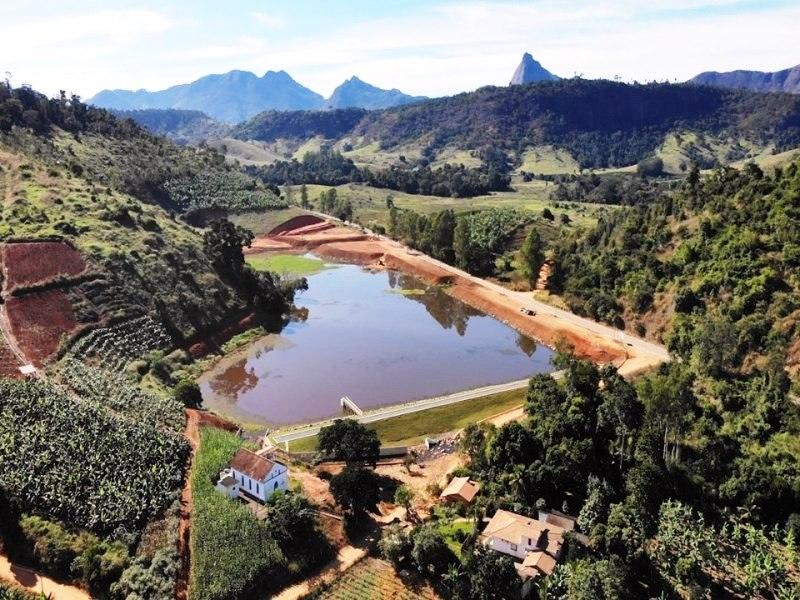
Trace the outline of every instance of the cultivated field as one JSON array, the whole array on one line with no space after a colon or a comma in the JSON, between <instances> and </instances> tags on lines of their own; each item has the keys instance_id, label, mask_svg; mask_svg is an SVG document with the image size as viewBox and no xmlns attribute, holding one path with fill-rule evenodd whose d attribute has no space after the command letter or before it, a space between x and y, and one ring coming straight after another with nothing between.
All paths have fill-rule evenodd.
<instances>
[{"instance_id":1,"label":"cultivated field","mask_svg":"<svg viewBox=\"0 0 800 600\"><path fill-rule=\"evenodd\" d=\"M36 242L34 243L13 243L5 244L0 251L4 256L4 263L7 269L5 285L8 292L14 288L46 283L60 277L71 277L82 273L86 268L86 264L81 254L71 246L63 242Z\"/></svg>"},{"instance_id":2,"label":"cultivated field","mask_svg":"<svg viewBox=\"0 0 800 600\"><path fill-rule=\"evenodd\" d=\"M428 584L416 578L401 578L391 565L383 561L372 558L366 558L353 567L340 579L329 588L318 596L321 600L381 600L389 598L395 600L436 600L440 598Z\"/></svg>"},{"instance_id":3,"label":"cultivated field","mask_svg":"<svg viewBox=\"0 0 800 600\"><path fill-rule=\"evenodd\" d=\"M5 304L12 332L21 350L30 361L38 366L58 349L63 337L74 331L78 324L67 293L59 289L27 294L23 296L9 298Z\"/></svg>"}]
</instances>

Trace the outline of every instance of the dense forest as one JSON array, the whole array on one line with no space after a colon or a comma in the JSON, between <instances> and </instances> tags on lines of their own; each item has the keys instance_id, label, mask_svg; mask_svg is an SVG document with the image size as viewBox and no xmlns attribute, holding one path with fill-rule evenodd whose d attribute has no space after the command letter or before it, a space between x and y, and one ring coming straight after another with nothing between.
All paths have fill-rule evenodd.
<instances>
[{"instance_id":1,"label":"dense forest","mask_svg":"<svg viewBox=\"0 0 800 600\"><path fill-rule=\"evenodd\" d=\"M450 197L470 197L508 189L510 182L506 160L495 163L488 163L480 169L468 168L463 165L447 165L434 169L427 164L396 166L381 169L358 167L352 160L329 148L324 148L319 152L305 154L302 160L278 161L266 166L247 166L244 171L268 185L316 184L335 186L355 182L364 182L376 187L401 191L406 193Z\"/></svg>"},{"instance_id":2,"label":"dense forest","mask_svg":"<svg viewBox=\"0 0 800 600\"><path fill-rule=\"evenodd\" d=\"M495 147L509 153L521 153L526 147L547 144L568 150L583 169L631 165L651 155L671 130L688 130L774 144L777 150L800 146L800 98L787 94L765 94L681 84L626 84L600 80L569 79L530 85L482 88L477 91L359 115L352 111L331 111L327 113L265 113L239 126L234 134L238 138L271 141L279 137L302 138L320 135L328 139L360 139L367 143L378 142L384 150L415 143L430 151L452 146L464 149Z\"/></svg>"},{"instance_id":3,"label":"dense forest","mask_svg":"<svg viewBox=\"0 0 800 600\"><path fill-rule=\"evenodd\" d=\"M568 346L561 347L555 363L566 371L561 383L544 374L531 379L527 393L526 420L495 427L488 424L468 425L461 442L470 462L455 475L468 476L484 485L475 506L454 512L478 523L499 508L534 517L539 509L558 510L577 515L581 536L568 536L565 558L550 576L537 580L534 595L541 600L672 598L796 598L800 588L797 571L800 501L800 412L792 387L797 373L800 301L795 243L800 193L800 163L768 175L752 164L742 171L723 168L703 179L694 168L681 189L609 214L594 229L552 241L557 269L552 282L573 309L623 326L628 319L646 328L667 323L663 336L676 360L632 382L622 378L612 366L600 367L571 357ZM500 554L483 551L475 534L465 536L457 554L446 541L438 522L456 517L443 513L411 530L387 529L380 544L383 555L399 569L412 569L430 579L446 597L470 599L515 598L519 589L512 561ZM395 216L401 230L417 218Z\"/></svg>"}]
</instances>

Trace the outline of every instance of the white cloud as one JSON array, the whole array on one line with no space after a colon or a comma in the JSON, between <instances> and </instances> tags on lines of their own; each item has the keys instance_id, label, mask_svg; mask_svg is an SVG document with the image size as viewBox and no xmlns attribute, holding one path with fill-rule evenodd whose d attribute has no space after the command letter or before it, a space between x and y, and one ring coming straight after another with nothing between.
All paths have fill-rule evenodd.
<instances>
[{"instance_id":1,"label":"white cloud","mask_svg":"<svg viewBox=\"0 0 800 600\"><path fill-rule=\"evenodd\" d=\"M258 11L252 13L252 16L255 21L267 29L282 29L286 24L285 20L282 17Z\"/></svg>"},{"instance_id":2,"label":"white cloud","mask_svg":"<svg viewBox=\"0 0 800 600\"><path fill-rule=\"evenodd\" d=\"M17 82L28 81L51 93L66 85L86 93L109 87L158 89L208 74L243 68L260 74L269 69L285 69L300 82L325 95L351 74L382 87L396 87L413 94L442 95L492 84L506 85L523 52L530 51L545 67L562 76L619 77L624 80L685 79L703 70L745 68L773 70L796 63L796 23L800 22L800 5L794 1L768 9L742 4L742 0L535 0L522 2L478 1L431 3L426 7L374 19L356 13L314 31L301 20L289 24L271 11L236 14L226 28L199 12L191 24L183 14L152 10L113 10L19 23L4 17L0 23L0 72L11 69Z\"/></svg>"}]
</instances>

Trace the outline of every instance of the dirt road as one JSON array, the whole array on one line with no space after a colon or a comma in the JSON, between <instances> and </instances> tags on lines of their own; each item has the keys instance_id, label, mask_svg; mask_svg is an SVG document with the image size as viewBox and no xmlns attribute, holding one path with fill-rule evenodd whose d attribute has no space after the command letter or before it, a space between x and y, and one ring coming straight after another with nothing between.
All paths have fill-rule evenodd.
<instances>
[{"instance_id":1,"label":"dirt road","mask_svg":"<svg viewBox=\"0 0 800 600\"><path fill-rule=\"evenodd\" d=\"M42 576L30 569L13 564L4 556L0 554L0 579L7 581L34 593L41 593L55 600L91 600L90 594L81 589L76 587L58 583L48 577Z\"/></svg>"}]
</instances>

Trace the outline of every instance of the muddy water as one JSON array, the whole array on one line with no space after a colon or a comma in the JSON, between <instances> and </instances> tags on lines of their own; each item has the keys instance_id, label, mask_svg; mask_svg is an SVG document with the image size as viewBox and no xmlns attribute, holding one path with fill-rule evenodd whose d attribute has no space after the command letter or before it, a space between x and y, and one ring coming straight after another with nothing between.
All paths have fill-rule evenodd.
<instances>
[{"instance_id":1,"label":"muddy water","mask_svg":"<svg viewBox=\"0 0 800 600\"><path fill-rule=\"evenodd\" d=\"M307 310L307 319L292 322L278 335L268 335L237 354L225 358L200 379L205 406L251 422L279 425L323 419L340 414L339 398L346 395L364 409L450 393L476 387L521 379L537 373L551 371L551 351L503 324L471 308L436 288L429 288L415 279L393 272L370 272L355 265L332 265L327 269L308 278L310 288L298 297L295 303Z\"/></svg>"}]
</instances>

